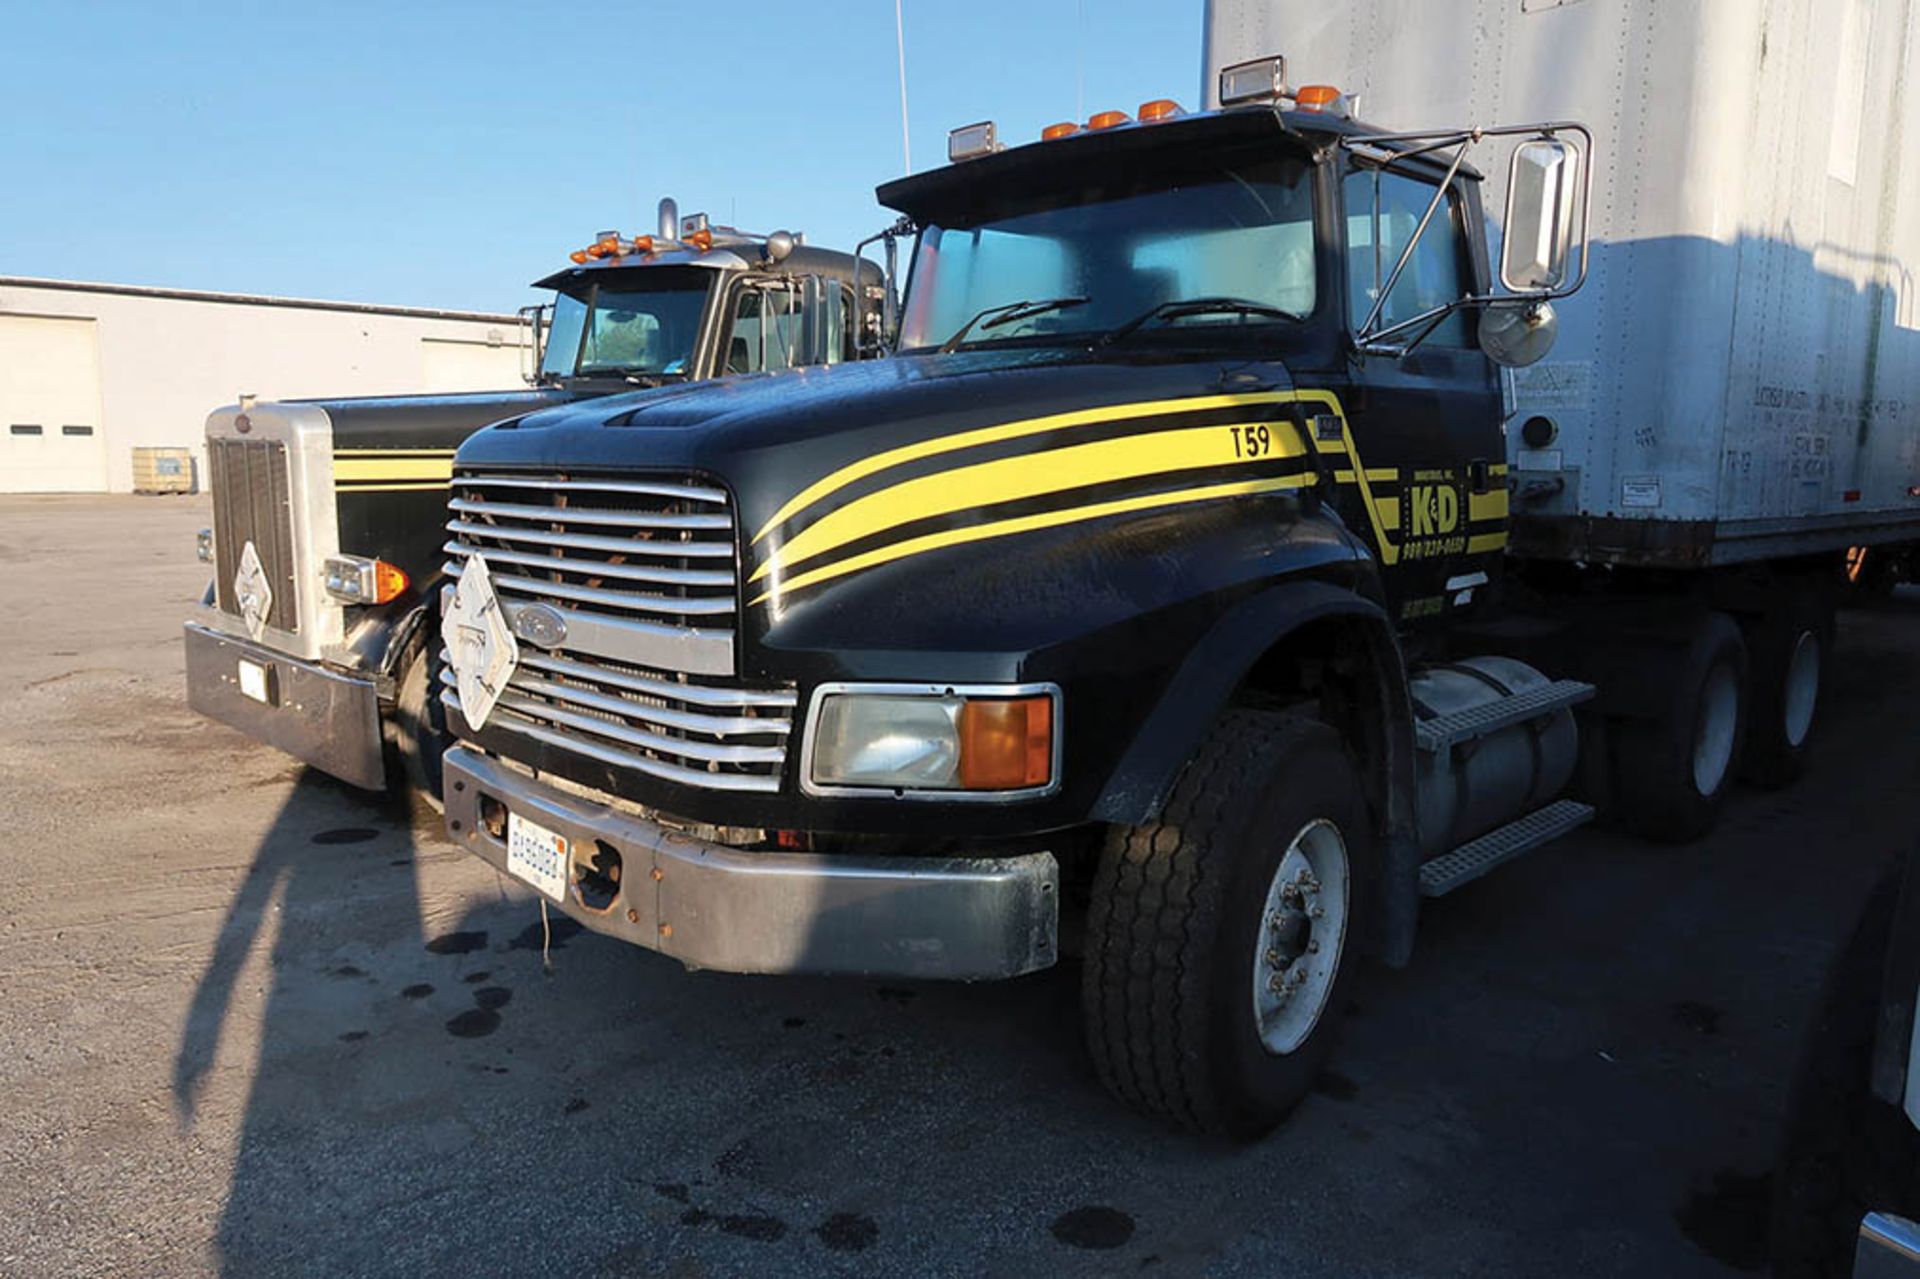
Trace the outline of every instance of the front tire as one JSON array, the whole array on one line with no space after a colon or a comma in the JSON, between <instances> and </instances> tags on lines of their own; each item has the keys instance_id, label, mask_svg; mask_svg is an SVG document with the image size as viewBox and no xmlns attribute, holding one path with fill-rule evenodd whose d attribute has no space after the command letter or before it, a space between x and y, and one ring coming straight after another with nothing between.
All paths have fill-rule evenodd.
<instances>
[{"instance_id":1,"label":"front tire","mask_svg":"<svg viewBox=\"0 0 1920 1279\"><path fill-rule=\"evenodd\" d=\"M1103 1083L1124 1102L1191 1128L1249 1139L1267 1132L1293 1109L1310 1089L1348 1004L1373 875L1371 831L1354 766L1336 733L1322 723L1276 713L1235 708L1222 717L1183 774L1157 823L1109 831L1095 875L1083 966L1083 1009L1088 1046Z\"/></svg>"},{"instance_id":2,"label":"front tire","mask_svg":"<svg viewBox=\"0 0 1920 1279\"><path fill-rule=\"evenodd\" d=\"M437 812L443 811L442 786L442 757L445 745L443 720L433 693L434 674L425 645L410 654L396 686L394 720L394 745L407 787Z\"/></svg>"}]
</instances>

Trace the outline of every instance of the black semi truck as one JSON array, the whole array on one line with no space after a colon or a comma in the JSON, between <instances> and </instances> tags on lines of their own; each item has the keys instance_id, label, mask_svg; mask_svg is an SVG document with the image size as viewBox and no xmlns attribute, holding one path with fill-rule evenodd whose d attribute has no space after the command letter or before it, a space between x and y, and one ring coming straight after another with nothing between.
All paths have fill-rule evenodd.
<instances>
[{"instance_id":1,"label":"black semi truck","mask_svg":"<svg viewBox=\"0 0 1920 1279\"><path fill-rule=\"evenodd\" d=\"M877 319L884 309L854 295L854 257L809 246L785 231L762 236L710 225L704 214L681 219L673 201L663 200L654 234L603 233L535 287L554 291L552 304L530 309L531 387L500 392L234 404L212 412L205 427L215 524L200 536L200 553L215 569L202 609L184 630L190 705L361 788L386 789L396 756L407 784L437 803L443 730L429 687L427 646L433 631L452 458L461 440L491 421L644 387L675 386L727 375L838 363L875 341L856 332L855 315Z\"/></svg>"},{"instance_id":2,"label":"black semi truck","mask_svg":"<svg viewBox=\"0 0 1920 1279\"><path fill-rule=\"evenodd\" d=\"M455 457L439 695L458 744L446 754L448 834L593 929L710 969L997 980L1054 965L1069 940L1081 950L1086 1038L1102 1079L1127 1102L1198 1128L1253 1135L1302 1097L1339 1022L1359 954L1409 960L1419 907L1610 809L1642 832L1677 841L1703 833L1748 751L1782 781L1806 746L1839 554L1686 573L1668 564L1514 556L1537 499L1512 509L1505 367L1540 360L1556 335L1553 305L1585 280L1590 140L1571 122L1417 133L1368 128L1334 86L1290 86L1280 58L1222 68L1218 110L1190 114L1165 99L1048 128L1039 142L1007 147L989 122L954 131L949 165L887 184L878 195L918 228L893 358L784 378L748 378L533 411L475 434ZM1496 261L1469 151L1493 146L1507 193Z\"/></svg>"}]
</instances>

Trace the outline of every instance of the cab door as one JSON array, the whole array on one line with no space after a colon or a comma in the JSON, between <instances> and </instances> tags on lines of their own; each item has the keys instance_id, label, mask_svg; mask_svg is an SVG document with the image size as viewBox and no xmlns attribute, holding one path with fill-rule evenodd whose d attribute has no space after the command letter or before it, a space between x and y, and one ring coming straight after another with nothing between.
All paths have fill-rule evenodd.
<instances>
[{"instance_id":1,"label":"cab door","mask_svg":"<svg viewBox=\"0 0 1920 1279\"><path fill-rule=\"evenodd\" d=\"M1368 353L1354 341L1346 408L1354 455L1353 480L1381 566L1391 609L1407 627L1431 626L1474 599L1505 543L1505 476L1501 402L1497 371L1476 345L1476 312L1465 307L1448 314L1402 355ZM1486 263L1467 233L1478 219L1459 183L1447 191L1422 235L1414 234L1435 193L1439 175L1426 175L1406 164L1387 168L1355 162L1341 178L1349 340L1361 332L1409 241L1414 251L1379 308L1375 331L1486 290ZM1419 335L1418 329L1391 339L1398 346Z\"/></svg>"}]
</instances>

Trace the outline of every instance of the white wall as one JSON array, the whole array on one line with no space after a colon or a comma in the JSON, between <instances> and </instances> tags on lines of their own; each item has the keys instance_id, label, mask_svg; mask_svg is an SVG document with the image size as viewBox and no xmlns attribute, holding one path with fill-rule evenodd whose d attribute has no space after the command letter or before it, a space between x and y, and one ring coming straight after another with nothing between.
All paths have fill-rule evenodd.
<instances>
[{"instance_id":1,"label":"white wall","mask_svg":"<svg viewBox=\"0 0 1920 1279\"><path fill-rule=\"evenodd\" d=\"M101 423L110 492L131 491L134 446L191 446L204 478L203 428L207 413L247 392L266 400L515 388L521 385L523 328L511 317L445 319L416 314L335 310L312 306L179 298L14 283L0 285L0 315L92 318L97 332ZM12 487L0 473L0 492Z\"/></svg>"}]
</instances>

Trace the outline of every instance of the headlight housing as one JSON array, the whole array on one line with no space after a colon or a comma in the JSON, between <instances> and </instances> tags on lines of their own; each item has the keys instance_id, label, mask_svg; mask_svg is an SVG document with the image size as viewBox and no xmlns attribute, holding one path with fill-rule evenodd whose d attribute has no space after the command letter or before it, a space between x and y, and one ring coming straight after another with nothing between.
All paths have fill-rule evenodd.
<instances>
[{"instance_id":1,"label":"headlight housing","mask_svg":"<svg viewBox=\"0 0 1920 1279\"><path fill-rule=\"evenodd\" d=\"M960 799L1015 799L1049 793L1059 785L1060 691L1055 685L981 686L862 684L827 684L816 690L803 748L802 788L814 795Z\"/></svg>"},{"instance_id":2,"label":"headlight housing","mask_svg":"<svg viewBox=\"0 0 1920 1279\"><path fill-rule=\"evenodd\" d=\"M343 555L327 558L324 565L324 587L329 595L347 604L383 604L397 597L407 589L410 580L404 570L382 560L358 556Z\"/></svg>"}]
</instances>

